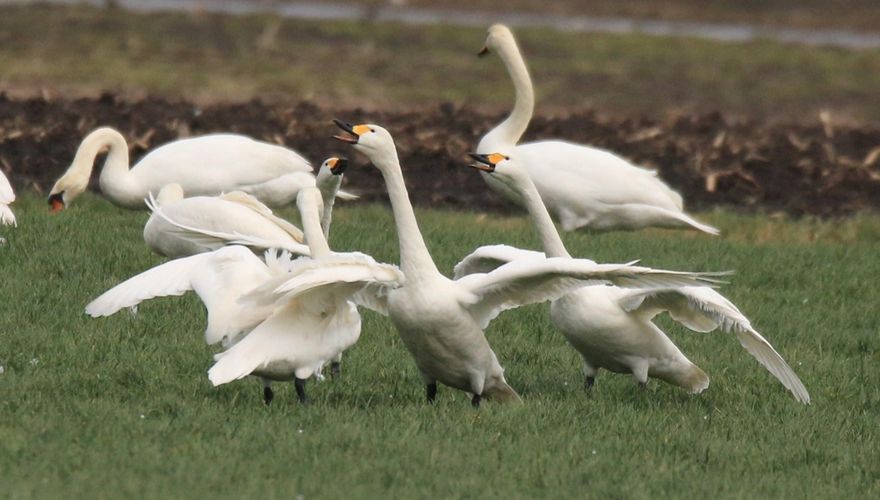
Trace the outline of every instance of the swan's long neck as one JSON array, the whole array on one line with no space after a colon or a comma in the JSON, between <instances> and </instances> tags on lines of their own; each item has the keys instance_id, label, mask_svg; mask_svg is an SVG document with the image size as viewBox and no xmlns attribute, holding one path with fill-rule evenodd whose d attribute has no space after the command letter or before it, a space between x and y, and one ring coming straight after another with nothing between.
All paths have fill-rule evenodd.
<instances>
[{"instance_id":1,"label":"swan's long neck","mask_svg":"<svg viewBox=\"0 0 880 500\"><path fill-rule=\"evenodd\" d=\"M329 232L332 219L332 213L336 195L341 185L342 179L342 175L336 175L330 174L329 178L323 179L319 178L317 184L322 196L324 206L321 218L321 225L325 239L329 239Z\"/></svg>"},{"instance_id":2,"label":"swan's long neck","mask_svg":"<svg viewBox=\"0 0 880 500\"><path fill-rule=\"evenodd\" d=\"M83 142L74 159L74 165L78 165L90 174L95 157L105 147L109 148L107 157L100 175L100 181L102 188L106 184L118 184L125 181L129 170L129 151L124 137L118 131L108 128L101 128L90 134Z\"/></svg>"},{"instance_id":3,"label":"swan's long neck","mask_svg":"<svg viewBox=\"0 0 880 500\"><path fill-rule=\"evenodd\" d=\"M313 196L305 196L301 193L297 199L297 204L299 209L305 237L312 258L322 258L332 255L321 225L321 216L319 212L317 196L320 196L316 189Z\"/></svg>"},{"instance_id":4,"label":"swan's long neck","mask_svg":"<svg viewBox=\"0 0 880 500\"><path fill-rule=\"evenodd\" d=\"M481 146L492 147L497 144L512 146L518 142L524 133L533 114L535 97L530 77L526 65L514 40L510 38L502 41L497 48L498 54L507 69L515 87L515 103L511 114L500 124L487 134L481 142Z\"/></svg>"},{"instance_id":5,"label":"swan's long neck","mask_svg":"<svg viewBox=\"0 0 880 500\"><path fill-rule=\"evenodd\" d=\"M70 167L62 177L58 179L52 189L53 193L66 191L69 201L87 189L93 168L94 160L104 147L109 147L109 152L101 174L100 181L103 190L105 185L118 184L125 184L129 181L127 177L129 164L128 159L128 149L124 137L116 131L110 128L100 128L87 135L78 148Z\"/></svg>"},{"instance_id":6,"label":"swan's long neck","mask_svg":"<svg viewBox=\"0 0 880 500\"><path fill-rule=\"evenodd\" d=\"M527 173L521 172L515 179L516 190L521 196L544 248L547 257L571 257L567 250L541 197L535 185Z\"/></svg>"},{"instance_id":7,"label":"swan's long neck","mask_svg":"<svg viewBox=\"0 0 880 500\"><path fill-rule=\"evenodd\" d=\"M374 164L381 172L385 181L397 229L399 239L401 268L408 282L439 273L428 251L419 228L408 194L397 155L395 150L391 153L382 157L371 158Z\"/></svg>"}]
</instances>

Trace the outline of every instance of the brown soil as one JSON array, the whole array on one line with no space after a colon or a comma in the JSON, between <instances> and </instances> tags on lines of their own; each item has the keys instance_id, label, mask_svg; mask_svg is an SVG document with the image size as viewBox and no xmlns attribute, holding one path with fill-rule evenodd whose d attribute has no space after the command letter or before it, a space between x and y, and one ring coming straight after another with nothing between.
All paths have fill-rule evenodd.
<instances>
[{"instance_id":1,"label":"brown soil","mask_svg":"<svg viewBox=\"0 0 880 500\"><path fill-rule=\"evenodd\" d=\"M336 109L303 102L291 105L273 105L257 102L205 106L155 99L128 101L107 94L98 99L13 100L0 92L0 166L18 187L31 186L44 193L68 166L83 135L100 125L117 127L129 140L134 162L148 150L178 137L230 130L292 147L316 163L329 155L346 154L355 160L347 175L347 186L368 201L384 200L384 187L376 169L365 168L367 161L330 137L336 130L330 119L383 124L396 138L412 198L416 204L472 210L509 210L511 206L490 192L473 170L463 167L481 135L497 124L504 115L486 115L445 103L427 109L372 112L360 109ZM640 117L608 118L588 112L562 117L536 116L525 139L560 138L613 150L643 166L659 169L661 177L683 194L690 208L703 209L718 205L745 210L783 211L795 215L843 215L880 206L880 128L833 124L831 119L810 118L798 124L771 124L754 121L731 121L719 113L670 117L660 122Z\"/></svg>"}]
</instances>

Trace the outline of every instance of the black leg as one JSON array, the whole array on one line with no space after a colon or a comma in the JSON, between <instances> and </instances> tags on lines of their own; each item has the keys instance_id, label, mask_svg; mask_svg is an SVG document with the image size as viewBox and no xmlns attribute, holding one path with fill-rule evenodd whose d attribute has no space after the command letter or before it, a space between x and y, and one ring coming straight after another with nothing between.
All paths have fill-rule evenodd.
<instances>
[{"instance_id":1,"label":"black leg","mask_svg":"<svg viewBox=\"0 0 880 500\"><path fill-rule=\"evenodd\" d=\"M330 374L332 378L335 378L339 376L341 372L341 363L338 361L333 361L335 362L331 362L330 369Z\"/></svg>"},{"instance_id":2,"label":"black leg","mask_svg":"<svg viewBox=\"0 0 880 500\"><path fill-rule=\"evenodd\" d=\"M263 391L263 396L264 404L268 406L272 401L274 397L274 394L270 386L264 386Z\"/></svg>"},{"instance_id":3,"label":"black leg","mask_svg":"<svg viewBox=\"0 0 880 500\"><path fill-rule=\"evenodd\" d=\"M585 379L584 383L584 387L586 391L590 391L593 386L595 383L595 377L591 376L586 376Z\"/></svg>"},{"instance_id":4,"label":"black leg","mask_svg":"<svg viewBox=\"0 0 880 500\"><path fill-rule=\"evenodd\" d=\"M435 381L426 385L426 391L427 401L429 404L433 404L435 400L437 391L437 385Z\"/></svg>"},{"instance_id":5,"label":"black leg","mask_svg":"<svg viewBox=\"0 0 880 500\"><path fill-rule=\"evenodd\" d=\"M308 404L308 402L305 391L305 386L306 380L304 379L295 378L294 383L298 398L301 404Z\"/></svg>"},{"instance_id":6,"label":"black leg","mask_svg":"<svg viewBox=\"0 0 880 500\"><path fill-rule=\"evenodd\" d=\"M477 394L474 394L471 401L472 405L475 409L480 407L481 399L481 395Z\"/></svg>"}]
</instances>

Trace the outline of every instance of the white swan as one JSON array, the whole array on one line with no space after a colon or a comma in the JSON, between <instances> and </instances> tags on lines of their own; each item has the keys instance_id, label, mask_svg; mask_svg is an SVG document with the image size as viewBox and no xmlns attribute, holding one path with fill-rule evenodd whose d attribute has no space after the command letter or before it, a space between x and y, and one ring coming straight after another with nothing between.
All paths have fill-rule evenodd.
<instances>
[{"instance_id":1,"label":"white swan","mask_svg":"<svg viewBox=\"0 0 880 500\"><path fill-rule=\"evenodd\" d=\"M682 197L658 178L656 172L641 168L608 151L563 141L551 140L517 144L527 127L533 113L534 103L534 92L529 74L512 33L506 26L497 24L491 26L481 55L493 51L498 53L513 81L516 96L514 109L506 119L483 137L476 148L478 154L502 153L516 157L529 173L548 209L566 231L584 227L598 230L635 229L649 227L692 228L711 234L719 234L718 229L698 222L683 212ZM517 193L487 174L482 177L496 192L521 205L522 201Z\"/></svg>"},{"instance_id":2,"label":"white swan","mask_svg":"<svg viewBox=\"0 0 880 500\"><path fill-rule=\"evenodd\" d=\"M11 185L2 170L0 170L0 225L8 225L17 226L17 222L15 217L9 206L13 201L14 203L16 197Z\"/></svg>"},{"instance_id":3,"label":"white swan","mask_svg":"<svg viewBox=\"0 0 880 500\"><path fill-rule=\"evenodd\" d=\"M292 202L298 190L305 186L314 186L315 182L310 163L296 152L284 147L254 140L246 136L230 134L216 134L173 141L157 148L145 156L129 170L129 151L124 137L117 131L106 126L89 133L80 145L69 169L57 180L50 193L49 202L54 212L63 209L87 188L96 155L105 148L110 148L99 180L102 193L115 204L128 208L136 209L144 206L144 200L150 192L157 193L165 184L179 183L188 196L216 195L226 191L239 190L253 195L268 205L281 206Z\"/></svg>"},{"instance_id":4,"label":"white swan","mask_svg":"<svg viewBox=\"0 0 880 500\"><path fill-rule=\"evenodd\" d=\"M589 286L574 291L551 303L551 319L569 342L582 355L586 386L591 387L600 368L620 373L631 373L639 383L646 384L648 377L655 377L698 394L709 386L708 376L687 358L651 320L659 313L667 310L672 318L694 331L707 332L718 328L735 334L743 347L790 391L799 402L810 403L809 394L795 373L765 338L753 329L748 319L729 301L713 289L701 287L661 287L651 290L629 290L617 287ZM527 208L544 247L547 258L570 258L530 176L516 161L500 154L472 155L478 161L474 166L518 192ZM456 266L455 275L460 278L474 272L483 272L512 261L539 262L545 258L544 254L505 246L481 247Z\"/></svg>"},{"instance_id":5,"label":"white swan","mask_svg":"<svg viewBox=\"0 0 880 500\"><path fill-rule=\"evenodd\" d=\"M238 191L216 196L201 196L185 198L182 188L177 184L169 184L163 187L156 199L146 203L154 211L144 228L144 240L150 248L161 255L173 258L214 250L232 241L246 245L244 238L259 242L258 248L279 248L298 255L309 255L308 247L303 244L304 240L302 231L287 221L274 215L271 210L252 196ZM326 239L331 221L333 201L338 192L347 162L344 158L332 157L323 162L317 177L317 187L330 202L326 203L321 222Z\"/></svg>"},{"instance_id":6,"label":"white swan","mask_svg":"<svg viewBox=\"0 0 880 500\"><path fill-rule=\"evenodd\" d=\"M338 363L343 351L355 343L360 335L361 320L356 306L350 299L367 286L376 294L379 290L396 287L403 281L403 276L395 266L380 264L364 254L333 254L324 238L320 220L321 196L317 189L305 188L299 194L297 200L312 258L294 261L289 273L267 283L247 295L241 302L261 307L268 303L276 303L276 309L268 318L228 350L215 356L217 362L207 373L215 387L251 375L260 376L264 381L264 398L269 402L272 396L267 380L293 380L301 403L306 403L305 380L320 373L326 363Z\"/></svg>"},{"instance_id":7,"label":"white swan","mask_svg":"<svg viewBox=\"0 0 880 500\"><path fill-rule=\"evenodd\" d=\"M319 372L326 362L339 362L342 351L356 341L360 332L360 319L355 306L347 300L362 288L369 287L376 293L384 286L395 286L402 276L394 266L379 264L364 254L330 254L320 223L320 192L315 188L303 188L297 197L307 240L314 258L291 261L287 253L278 258L274 251L266 252L266 264L243 246L226 246L216 250L170 261L133 277L107 291L86 306L86 313L94 317L108 316L151 298L195 291L205 305L209 317L204 339L209 345L219 343L228 350L217 356L217 362L209 372L209 378L215 386L252 374L263 378L263 399L268 404L274 398L271 380L294 380L300 400L305 401L304 380ZM295 286L316 281L342 285L332 289L324 288L318 293L291 293L282 285Z\"/></svg>"},{"instance_id":8,"label":"white swan","mask_svg":"<svg viewBox=\"0 0 880 500\"><path fill-rule=\"evenodd\" d=\"M518 393L506 383L502 368L482 331L502 310L551 299L586 283L605 282L625 283L637 286L658 286L675 283L700 284L699 277L689 273L679 274L617 264L599 265L589 261L569 259L546 259L534 262L513 262L486 274L476 274L454 281L442 275L437 269L422 238L406 189L394 142L388 131L376 125L350 125L335 120L345 134L335 136L366 155L383 176L389 196L399 239L400 264L406 280L402 287L389 290L382 300L405 345L412 355L425 383L428 402L435 400L437 382L471 393L473 405L478 406L482 398L519 401Z\"/></svg>"}]
</instances>

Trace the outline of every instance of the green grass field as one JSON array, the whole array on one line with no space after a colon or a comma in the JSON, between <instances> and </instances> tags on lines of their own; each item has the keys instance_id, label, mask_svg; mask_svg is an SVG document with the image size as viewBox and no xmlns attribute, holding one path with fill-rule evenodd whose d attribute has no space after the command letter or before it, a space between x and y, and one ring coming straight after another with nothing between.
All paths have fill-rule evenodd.
<instances>
[{"instance_id":1,"label":"green grass field","mask_svg":"<svg viewBox=\"0 0 880 500\"><path fill-rule=\"evenodd\" d=\"M721 239L661 230L627 234L569 234L564 237L573 253L606 262L642 258L647 265L686 269L738 271L723 292L738 304L798 372L813 396L812 406L801 406L727 334L692 334L664 319L662 324L686 353L712 376L712 386L699 397L654 380L641 392L629 377L602 372L592 395L583 394L578 356L552 328L544 305L504 313L487 331L511 384L525 397L522 407L485 406L474 411L464 394L441 386L436 406L425 405L420 377L388 320L366 311L361 341L345 356L342 378L310 384L311 406L297 405L292 386L279 386L272 407L262 406L258 383L249 379L212 389L206 375L213 351L203 344L204 312L195 296L158 299L142 305L136 317L125 312L97 321L84 316L83 305L110 286L161 261L147 250L140 235L147 213L124 211L89 193L59 217L47 215L43 199L25 193L16 205L20 228L0 231L10 242L0 248L0 489L4 498L200 498L286 498L587 497L591 498L706 497L876 497L880 492L880 387L880 337L877 245L880 241L880 219L872 215L835 222L795 221L718 213L702 214L726 233ZM533 249L537 245L526 218L418 210L424 234L442 271L477 246L502 242ZM359 249L387 262L396 262L396 235L386 206L337 206L331 244L337 250Z\"/></svg>"}]
</instances>

